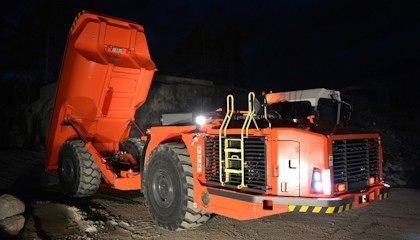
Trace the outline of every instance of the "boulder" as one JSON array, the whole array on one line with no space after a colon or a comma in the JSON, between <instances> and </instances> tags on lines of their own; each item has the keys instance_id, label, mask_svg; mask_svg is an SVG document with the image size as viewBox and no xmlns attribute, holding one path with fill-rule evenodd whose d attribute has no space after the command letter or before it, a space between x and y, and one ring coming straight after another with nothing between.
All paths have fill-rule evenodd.
<instances>
[{"instance_id":1,"label":"boulder","mask_svg":"<svg viewBox=\"0 0 420 240\"><path fill-rule=\"evenodd\" d=\"M0 220L1 220L23 213L25 210L25 205L23 201L16 197L8 194L4 194L0 196Z\"/></svg>"},{"instance_id":2,"label":"boulder","mask_svg":"<svg viewBox=\"0 0 420 240\"><path fill-rule=\"evenodd\" d=\"M24 226L25 222L25 219L23 215L17 215L1 220L0 221L0 230L1 230L5 233L11 236L15 236L21 231Z\"/></svg>"}]
</instances>

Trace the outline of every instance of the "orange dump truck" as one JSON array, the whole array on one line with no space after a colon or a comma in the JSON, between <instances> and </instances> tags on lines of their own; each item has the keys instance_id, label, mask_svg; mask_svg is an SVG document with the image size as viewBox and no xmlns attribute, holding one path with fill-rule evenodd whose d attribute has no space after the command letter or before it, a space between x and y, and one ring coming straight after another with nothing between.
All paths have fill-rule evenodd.
<instances>
[{"instance_id":1,"label":"orange dump truck","mask_svg":"<svg viewBox=\"0 0 420 240\"><path fill-rule=\"evenodd\" d=\"M105 184L118 190L142 190L151 216L161 227L171 230L179 230L198 226L205 222L214 214L242 220L290 212L339 213L353 208L365 206L388 197L389 186L384 183L382 171L382 149L380 136L376 133L365 133L357 132L348 127L351 114L351 106L340 99L340 92L323 88L267 94L256 96L252 91L248 95L248 109L236 110L234 96L228 94L225 108L193 119L193 114L165 114L163 125L151 127L144 135L135 122L134 113L146 100L156 67L150 56L143 28L137 23L89 12L81 12L76 18L69 32L64 58L58 83L46 147L46 170L56 170L64 193L72 197L88 197L94 195L100 186ZM128 137L132 128L138 130L140 138ZM184 123L178 126L180 117Z\"/></svg>"}]
</instances>

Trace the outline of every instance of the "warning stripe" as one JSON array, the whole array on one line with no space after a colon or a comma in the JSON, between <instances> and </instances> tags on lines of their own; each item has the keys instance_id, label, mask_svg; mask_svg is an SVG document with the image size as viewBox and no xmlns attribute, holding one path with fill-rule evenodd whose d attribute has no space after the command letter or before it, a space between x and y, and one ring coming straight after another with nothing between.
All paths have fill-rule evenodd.
<instances>
[{"instance_id":1,"label":"warning stripe","mask_svg":"<svg viewBox=\"0 0 420 240\"><path fill-rule=\"evenodd\" d=\"M388 198L388 193L383 193L385 194L379 194L378 199L379 200L385 199Z\"/></svg>"},{"instance_id":2,"label":"warning stripe","mask_svg":"<svg viewBox=\"0 0 420 240\"><path fill-rule=\"evenodd\" d=\"M76 16L74 20L70 29L70 33L72 33L77 23L77 22L82 14L84 13L84 11L80 11Z\"/></svg>"},{"instance_id":3,"label":"warning stripe","mask_svg":"<svg viewBox=\"0 0 420 240\"><path fill-rule=\"evenodd\" d=\"M336 213L340 213L351 209L352 205L351 203L348 204L335 207L330 207L312 206L308 206L292 205L288 205L288 211L291 212L300 212L323 213L329 214Z\"/></svg>"},{"instance_id":4,"label":"warning stripe","mask_svg":"<svg viewBox=\"0 0 420 240\"><path fill-rule=\"evenodd\" d=\"M335 207L326 207L316 206L296 205L288 205L288 211L291 212L298 212L303 213L301 212L321 213L331 214L334 213L341 213L341 212L350 210L352 207L352 205L353 204L349 203L347 204ZM378 200L380 200L388 198L388 192L386 192L378 195Z\"/></svg>"}]
</instances>

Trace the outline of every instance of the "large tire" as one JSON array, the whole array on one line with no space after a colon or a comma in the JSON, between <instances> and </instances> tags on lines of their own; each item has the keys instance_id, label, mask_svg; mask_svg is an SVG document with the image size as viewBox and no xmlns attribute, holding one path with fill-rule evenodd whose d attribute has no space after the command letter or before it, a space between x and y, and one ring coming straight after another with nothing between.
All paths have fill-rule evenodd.
<instances>
[{"instance_id":1,"label":"large tire","mask_svg":"<svg viewBox=\"0 0 420 240\"><path fill-rule=\"evenodd\" d=\"M152 152L146 165L145 174L143 180L144 194L147 206L150 214L160 227L169 230L181 230L199 226L204 223L210 218L210 214L194 207L193 194L194 196L193 185L193 176L191 160L184 144L172 143L158 145Z\"/></svg>"},{"instance_id":2,"label":"large tire","mask_svg":"<svg viewBox=\"0 0 420 240\"><path fill-rule=\"evenodd\" d=\"M144 143L141 139L137 138L128 138L128 139L122 142L121 141L120 149L121 151L125 151L130 154L131 154L138 164L141 172L143 171L142 154L143 156Z\"/></svg>"},{"instance_id":3,"label":"large tire","mask_svg":"<svg viewBox=\"0 0 420 240\"><path fill-rule=\"evenodd\" d=\"M71 197L75 198L88 197L93 195L98 190L101 179L101 172L95 163L92 155L86 150L85 145L82 140L74 140L72 141L66 141L61 147L58 158L58 174L59 180L65 194Z\"/></svg>"}]
</instances>

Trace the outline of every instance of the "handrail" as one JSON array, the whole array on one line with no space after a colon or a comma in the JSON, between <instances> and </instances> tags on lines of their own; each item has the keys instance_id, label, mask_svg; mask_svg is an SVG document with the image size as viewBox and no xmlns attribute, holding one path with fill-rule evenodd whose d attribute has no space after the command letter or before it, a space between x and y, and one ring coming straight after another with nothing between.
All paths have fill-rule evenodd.
<instances>
[{"instance_id":1,"label":"handrail","mask_svg":"<svg viewBox=\"0 0 420 240\"><path fill-rule=\"evenodd\" d=\"M226 131L227 127L229 124L234 111L234 98L231 94L226 97L226 114L222 123L219 129L219 166L220 172L219 179L222 185L224 184L222 171L223 167L224 160L223 159L222 140L222 134L223 132L223 137L226 137Z\"/></svg>"},{"instance_id":2,"label":"handrail","mask_svg":"<svg viewBox=\"0 0 420 240\"><path fill-rule=\"evenodd\" d=\"M241 130L241 138L244 138L244 131L245 133L245 137L248 137L249 133L249 127L252 120L254 120L255 106L254 107L255 94L254 92L250 92L248 95L248 112L245 120Z\"/></svg>"},{"instance_id":3,"label":"handrail","mask_svg":"<svg viewBox=\"0 0 420 240\"><path fill-rule=\"evenodd\" d=\"M227 103L226 115L225 116L221 126L219 130L219 135L220 137L222 133L221 132L223 129L223 135L226 136L226 131L227 127L229 124L234 111L234 99L233 95L228 95L226 99Z\"/></svg>"}]
</instances>

